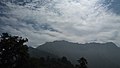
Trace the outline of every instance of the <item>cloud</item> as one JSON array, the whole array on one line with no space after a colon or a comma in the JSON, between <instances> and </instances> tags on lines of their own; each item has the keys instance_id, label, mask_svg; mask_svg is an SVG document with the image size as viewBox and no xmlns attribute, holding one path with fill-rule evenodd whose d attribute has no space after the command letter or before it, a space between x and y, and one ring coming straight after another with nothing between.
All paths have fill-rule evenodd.
<instances>
[{"instance_id":1,"label":"cloud","mask_svg":"<svg viewBox=\"0 0 120 68\"><path fill-rule=\"evenodd\" d=\"M65 40L73 42L83 43L90 42L105 42L112 41L119 45L120 31L120 16L110 10L107 10L110 8L107 8L105 4L101 1L97 0L64 0L60 1L58 0L54 0L44 5L43 5L39 8L34 7L33 3L28 4L24 6L21 6L13 4L8 4L11 10L11 11L8 12L13 16L5 17L0 16L0 25L1 33L4 32L10 32L11 34L18 35L25 37L26 37L30 40L29 41L28 45L35 47L46 42L48 42L58 40ZM31 6L28 6L29 5Z\"/></svg>"}]
</instances>

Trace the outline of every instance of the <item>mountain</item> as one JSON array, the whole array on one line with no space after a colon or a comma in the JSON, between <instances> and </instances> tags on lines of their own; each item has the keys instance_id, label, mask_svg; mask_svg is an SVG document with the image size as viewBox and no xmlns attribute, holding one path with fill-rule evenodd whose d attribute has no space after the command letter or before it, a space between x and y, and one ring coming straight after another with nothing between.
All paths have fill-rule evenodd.
<instances>
[{"instance_id":1,"label":"mountain","mask_svg":"<svg viewBox=\"0 0 120 68\"><path fill-rule=\"evenodd\" d=\"M120 63L119 65L120 59L120 48L116 46L113 42L101 43L89 43L83 44L73 43L65 41L56 41L52 42L48 42L42 45L41 45L35 49L45 51L51 53L60 57L63 56L65 56L72 61L72 63L76 64L78 59L83 56L84 57L88 60L88 67L91 68L120 68Z\"/></svg>"},{"instance_id":2,"label":"mountain","mask_svg":"<svg viewBox=\"0 0 120 68\"><path fill-rule=\"evenodd\" d=\"M48 57L48 56L52 58L56 58L59 57L55 55L48 52L47 52L40 50L30 47L27 49L30 51L28 51L31 57L39 58L42 57Z\"/></svg>"}]
</instances>

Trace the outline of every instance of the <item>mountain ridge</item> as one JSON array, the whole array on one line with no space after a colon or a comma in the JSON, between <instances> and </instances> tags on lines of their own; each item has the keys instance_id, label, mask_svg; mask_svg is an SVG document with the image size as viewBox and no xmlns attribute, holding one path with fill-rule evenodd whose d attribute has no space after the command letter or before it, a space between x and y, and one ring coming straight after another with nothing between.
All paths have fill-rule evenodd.
<instances>
[{"instance_id":1,"label":"mountain ridge","mask_svg":"<svg viewBox=\"0 0 120 68\"><path fill-rule=\"evenodd\" d=\"M41 45L36 48L38 48L44 45L47 46L45 45L56 44L63 44L61 45L69 44L73 44L75 46L76 45L85 47L88 46L89 47L90 46L94 46L92 47L96 46L100 47L104 46L109 47L113 47L118 48L118 47L115 43L111 42L101 43L95 42L85 43L81 44L83 43L76 43L70 42L63 40L59 41L47 42L46 43ZM107 45L106 46L106 44L107 44Z\"/></svg>"},{"instance_id":2,"label":"mountain ridge","mask_svg":"<svg viewBox=\"0 0 120 68\"><path fill-rule=\"evenodd\" d=\"M81 44L75 43L64 41L55 41L53 42L48 42L36 48L37 49L45 51L51 53L60 57L65 56L72 61L73 64L76 64L77 62L76 60L80 58L80 57L84 57L87 58L87 59L89 63L89 68L120 68L119 62L120 60L120 54L119 56L120 49L117 45L112 42L102 43L89 43Z\"/></svg>"}]
</instances>

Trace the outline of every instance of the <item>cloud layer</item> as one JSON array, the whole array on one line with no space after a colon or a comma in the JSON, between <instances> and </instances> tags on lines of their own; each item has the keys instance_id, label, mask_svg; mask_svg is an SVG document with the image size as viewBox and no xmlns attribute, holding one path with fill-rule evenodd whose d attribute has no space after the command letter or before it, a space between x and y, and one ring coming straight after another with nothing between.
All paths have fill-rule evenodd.
<instances>
[{"instance_id":1,"label":"cloud layer","mask_svg":"<svg viewBox=\"0 0 120 68\"><path fill-rule=\"evenodd\" d=\"M26 37L30 40L29 41L28 45L35 47L46 42L48 42L58 40L65 40L73 42L83 43L90 42L106 42L110 41L115 42L119 47L120 43L119 44L120 36L120 16L115 13L111 10L108 10L108 3L106 6L103 2L105 1L99 0L61 0L63 1L55 0L51 0L53 1L49 1L43 5L41 5L38 3L29 3L23 6L16 5L14 4L8 3L6 4L10 7L10 11L7 13L10 13L12 15L0 16L0 25L1 33L4 32L10 32L11 34L18 35L25 37Z\"/></svg>"}]
</instances>

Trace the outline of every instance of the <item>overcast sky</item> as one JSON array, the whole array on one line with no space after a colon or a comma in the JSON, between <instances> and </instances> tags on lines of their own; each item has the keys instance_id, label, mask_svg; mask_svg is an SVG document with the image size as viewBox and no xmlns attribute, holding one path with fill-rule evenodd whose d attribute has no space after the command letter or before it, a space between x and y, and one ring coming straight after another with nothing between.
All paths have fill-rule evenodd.
<instances>
[{"instance_id":1,"label":"overcast sky","mask_svg":"<svg viewBox=\"0 0 120 68\"><path fill-rule=\"evenodd\" d=\"M120 12L120 1L118 0L74 0L41 0L41 2L37 2L37 0L35 0L34 3L29 3L23 6L7 3L7 6L9 7L6 7L0 11L8 11L3 14L0 14L0 33L5 32L11 33L13 35L18 35L29 39L28 45L31 46L35 47L40 45L46 42L51 42L57 40L63 40L80 43L93 42L113 42L120 46Z\"/></svg>"}]
</instances>

